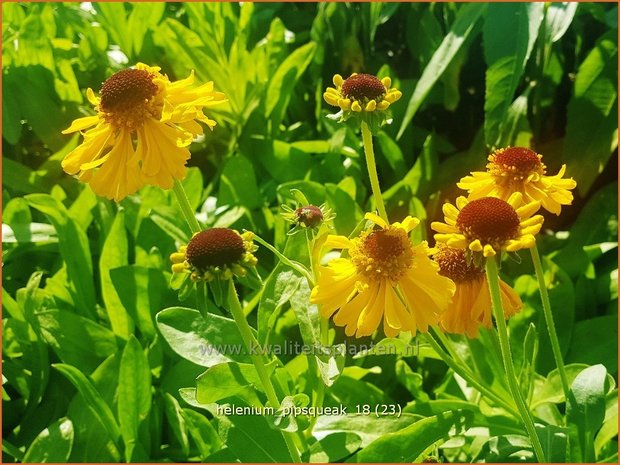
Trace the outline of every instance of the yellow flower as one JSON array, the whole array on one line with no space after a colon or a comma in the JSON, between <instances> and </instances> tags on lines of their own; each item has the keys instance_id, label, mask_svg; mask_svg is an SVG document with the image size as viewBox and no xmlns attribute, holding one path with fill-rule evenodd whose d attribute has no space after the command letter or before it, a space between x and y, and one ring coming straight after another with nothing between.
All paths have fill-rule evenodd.
<instances>
[{"instance_id":1,"label":"yellow flower","mask_svg":"<svg viewBox=\"0 0 620 465\"><path fill-rule=\"evenodd\" d=\"M177 273L189 273L192 281L211 281L215 279L229 279L235 276L242 277L247 274L247 268L256 265L257 261L253 253L257 248L253 242L254 233L248 232L241 234L234 230L226 228L211 228L194 234L192 238L186 246L182 246L178 251L170 256L172 263L172 272Z\"/></svg>"},{"instance_id":2,"label":"yellow flower","mask_svg":"<svg viewBox=\"0 0 620 465\"><path fill-rule=\"evenodd\" d=\"M103 83L98 98L90 88L86 95L98 114L77 119L62 133L66 134L88 129L83 135L85 140L62 160L62 167L69 174L79 176L80 180L88 183L96 194L119 201L146 184L156 185L170 190L175 179L184 179L186 172L186 163L190 156L188 147L194 138L203 133L202 122L212 129L216 123L203 114L202 109L226 101L223 93L213 91L213 82L194 87L194 73L184 80L173 82L159 72L160 68L138 63L135 68L126 69L113 74Z\"/></svg>"},{"instance_id":3,"label":"yellow flower","mask_svg":"<svg viewBox=\"0 0 620 465\"><path fill-rule=\"evenodd\" d=\"M388 109L390 105L401 98L402 94L397 88L391 88L391 80L388 76L380 80L373 75L353 73L349 78L343 79L341 75L337 74L333 77L333 82L336 87L328 87L323 95L326 102L330 105L340 107L343 113L342 119L345 120L352 114L357 114L377 112L382 112Z\"/></svg>"},{"instance_id":4,"label":"yellow flower","mask_svg":"<svg viewBox=\"0 0 620 465\"><path fill-rule=\"evenodd\" d=\"M371 335L378 327L383 319L383 329L386 336L393 337L402 331L410 331L413 335L418 330L426 332L429 326L437 323L440 315L446 308L449 300L454 291L454 285L449 279L438 275L438 267L427 255L428 248L425 242L415 246L409 241L408 234L420 221L409 216L401 223L389 224L373 213L367 213L365 217L380 227L364 231L359 237L351 239L341 236L328 236L325 246L348 250L349 257L333 259L325 266L320 266L319 279L311 294L311 302L319 304L323 318L333 317L334 324L345 327L346 335L359 337Z\"/></svg>"},{"instance_id":5,"label":"yellow flower","mask_svg":"<svg viewBox=\"0 0 620 465\"><path fill-rule=\"evenodd\" d=\"M439 222L433 222L430 227L439 234L434 235L436 241L474 253L482 253L484 257L493 256L502 249L510 252L533 247L535 243L535 236L542 228L543 218L540 214L531 216L539 210L541 202L535 201L522 205L522 194L516 191L506 201L493 197L485 197L473 200L469 200L462 196L457 198L456 207L448 202L443 205L443 210L445 217L445 223Z\"/></svg>"},{"instance_id":6,"label":"yellow flower","mask_svg":"<svg viewBox=\"0 0 620 465\"><path fill-rule=\"evenodd\" d=\"M484 270L467 260L464 250L441 245L433 255L433 259L439 266L441 275L449 278L456 284L456 290L454 296L446 311L441 315L440 324L441 328L450 333L463 334L471 338L477 337L480 325L486 328L492 328L492 306L488 284ZM500 279L500 286L502 305L507 318L519 312L523 305L521 300L514 290L507 284Z\"/></svg>"},{"instance_id":7,"label":"yellow flower","mask_svg":"<svg viewBox=\"0 0 620 465\"><path fill-rule=\"evenodd\" d=\"M570 205L574 199L570 190L576 188L576 182L571 178L563 179L567 167L563 164L558 174L554 176L546 176L546 167L542 161L542 155L524 147L510 147L496 150L488 157L487 172L473 172L459 181L458 187L468 191L470 200L488 196L507 200L513 192L520 192L525 202L540 201L543 208L556 215L560 214L562 205Z\"/></svg>"}]
</instances>

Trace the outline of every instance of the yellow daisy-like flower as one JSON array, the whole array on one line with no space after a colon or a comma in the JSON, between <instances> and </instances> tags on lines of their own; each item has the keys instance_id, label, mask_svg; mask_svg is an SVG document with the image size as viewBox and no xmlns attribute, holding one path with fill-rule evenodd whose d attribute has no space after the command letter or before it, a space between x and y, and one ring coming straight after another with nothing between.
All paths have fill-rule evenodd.
<instances>
[{"instance_id":1,"label":"yellow daisy-like flower","mask_svg":"<svg viewBox=\"0 0 620 465\"><path fill-rule=\"evenodd\" d=\"M365 218L377 224L380 228L365 230L358 238L350 239L343 236L329 236L324 246L347 250L350 257L333 259L325 266L320 266L318 283L311 292L311 302L319 304L321 315L325 318L333 317L334 324L345 327L346 335L359 337L371 335L382 322L385 335L392 338L402 331L409 331L414 334L418 331L427 332L429 326L437 323L440 315L446 308L455 288L454 283L439 274L437 265L427 256L428 248L425 242L414 247L407 235L420 221L410 216L401 223L389 224L373 213L367 213Z\"/></svg>"},{"instance_id":2,"label":"yellow daisy-like flower","mask_svg":"<svg viewBox=\"0 0 620 465\"><path fill-rule=\"evenodd\" d=\"M190 156L188 147L196 136L203 134L203 128L198 122L204 123L212 130L216 123L203 114L202 109L226 101L223 93L214 92L212 81L194 88L194 73L184 80L173 82L159 72L161 68L138 63L135 67L117 72L104 82L97 98L90 87L87 92L88 99L95 108L97 115L77 119L62 133L66 134L85 130L83 143L68 154L62 162L62 167L68 174L78 175L80 180L87 182L96 194L118 201L135 192L145 184L157 185L165 189L171 189L175 179L183 179L186 174L186 163Z\"/></svg>"},{"instance_id":3,"label":"yellow daisy-like flower","mask_svg":"<svg viewBox=\"0 0 620 465\"><path fill-rule=\"evenodd\" d=\"M436 241L450 246L467 250L473 253L481 253L485 257L493 256L502 249L510 252L533 247L535 243L535 236L542 227L543 219L542 215L533 215L540 209L541 201L533 201L523 205L522 193L516 192L511 195L507 201L494 197L485 197L473 200L469 200L461 195L456 201L456 207L448 202L443 205L443 210L445 217L445 223L439 222L433 222L430 227L439 234L434 235Z\"/></svg>"},{"instance_id":4,"label":"yellow daisy-like flower","mask_svg":"<svg viewBox=\"0 0 620 465\"><path fill-rule=\"evenodd\" d=\"M352 113L360 114L364 113L381 112L387 110L390 105L400 99L402 94L397 88L391 88L391 80L388 76L380 80L375 76L367 74L360 74L354 73L348 79L343 79L341 75L337 74L333 77L333 82L336 87L328 87L323 96L326 102L331 105L339 107L343 112L343 119L346 119Z\"/></svg>"},{"instance_id":5,"label":"yellow daisy-like flower","mask_svg":"<svg viewBox=\"0 0 620 465\"><path fill-rule=\"evenodd\" d=\"M452 280L456 286L456 291L446 311L441 315L440 326L445 331L450 333L463 334L471 338L477 337L480 326L487 328L492 328L492 306L488 284L484 269L467 260L465 250L441 245L433 255L433 259L439 266L440 274ZM521 299L509 285L500 280L501 299L506 318L518 313L523 305Z\"/></svg>"},{"instance_id":6,"label":"yellow daisy-like flower","mask_svg":"<svg viewBox=\"0 0 620 465\"><path fill-rule=\"evenodd\" d=\"M519 147L509 147L496 150L488 157L487 172L473 172L459 181L458 187L468 191L470 200L488 196L500 198L506 200L515 192L521 193L525 202L540 201L543 208L552 213L560 215L562 205L570 205L574 198L570 191L576 187L576 182L571 178L563 179L567 167L563 164L560 170L555 176L546 176L546 167L542 161L542 156L527 148Z\"/></svg>"},{"instance_id":7,"label":"yellow daisy-like flower","mask_svg":"<svg viewBox=\"0 0 620 465\"><path fill-rule=\"evenodd\" d=\"M257 248L253 242L254 233L248 232L241 234L234 230L227 228L212 228L195 234L186 246L182 246L178 251L170 256L172 263L172 272L177 273L189 273L192 281L211 281L215 279L229 279L235 276L242 277L247 274L247 268L256 265L257 260L253 253Z\"/></svg>"}]
</instances>

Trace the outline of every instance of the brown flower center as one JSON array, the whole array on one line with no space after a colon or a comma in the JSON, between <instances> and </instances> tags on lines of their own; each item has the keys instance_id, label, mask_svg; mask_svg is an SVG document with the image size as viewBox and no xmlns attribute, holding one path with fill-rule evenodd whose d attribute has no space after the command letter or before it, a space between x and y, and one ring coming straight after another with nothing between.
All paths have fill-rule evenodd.
<instances>
[{"instance_id":1,"label":"brown flower center","mask_svg":"<svg viewBox=\"0 0 620 465\"><path fill-rule=\"evenodd\" d=\"M539 171L544 171L544 166L541 161L541 156L535 152L527 148L521 147L509 147L504 149L500 149L494 152L490 158L495 167L496 174L511 174L520 177L526 177L530 174Z\"/></svg>"},{"instance_id":2,"label":"brown flower center","mask_svg":"<svg viewBox=\"0 0 620 465\"><path fill-rule=\"evenodd\" d=\"M367 231L362 234L359 239L354 240L354 246L350 250L351 260L359 272L372 279L387 278L397 282L403 276L412 265L414 253L406 232L399 228L391 228Z\"/></svg>"},{"instance_id":3,"label":"brown flower center","mask_svg":"<svg viewBox=\"0 0 620 465\"><path fill-rule=\"evenodd\" d=\"M154 76L146 70L136 69L126 69L116 73L111 76L104 82L100 91L101 103L101 108L107 112L119 112L126 111L143 104L154 96L158 92L158 87L153 81Z\"/></svg>"},{"instance_id":4,"label":"brown flower center","mask_svg":"<svg viewBox=\"0 0 620 465\"><path fill-rule=\"evenodd\" d=\"M317 227L323 220L323 214L320 208L313 205L309 205L297 208L294 213L297 221L307 227L312 228Z\"/></svg>"},{"instance_id":5,"label":"brown flower center","mask_svg":"<svg viewBox=\"0 0 620 465\"><path fill-rule=\"evenodd\" d=\"M187 247L186 256L188 263L199 270L203 271L210 267L221 267L227 265L231 265L240 261L245 251L244 243L242 237L236 232L227 228L212 228L198 233L191 239Z\"/></svg>"},{"instance_id":6,"label":"brown flower center","mask_svg":"<svg viewBox=\"0 0 620 465\"><path fill-rule=\"evenodd\" d=\"M457 218L456 225L463 234L469 239L478 239L483 244L489 244L499 246L509 240L514 238L518 235L520 222L519 218L514 208L504 200L492 197L486 197L471 201L461 209Z\"/></svg>"},{"instance_id":7,"label":"brown flower center","mask_svg":"<svg viewBox=\"0 0 620 465\"><path fill-rule=\"evenodd\" d=\"M160 119L163 103L163 97L160 88L154 80L157 76L145 69L125 69L110 76L103 84L100 91L100 110L104 115L107 122L116 128L122 128L130 130L134 130L143 124L147 118Z\"/></svg>"},{"instance_id":8,"label":"brown flower center","mask_svg":"<svg viewBox=\"0 0 620 465\"><path fill-rule=\"evenodd\" d=\"M447 277L456 283L469 281L481 278L484 274L484 269L476 267L473 263L468 264L466 258L464 250L452 247L441 247L438 252L433 255L434 261L439 265L440 269L439 274L443 276Z\"/></svg>"},{"instance_id":9,"label":"brown flower center","mask_svg":"<svg viewBox=\"0 0 620 465\"><path fill-rule=\"evenodd\" d=\"M382 82L377 77L367 74L356 74L351 76L342 83L342 94L346 97L355 100L375 100L382 96L386 93L386 89Z\"/></svg>"}]
</instances>

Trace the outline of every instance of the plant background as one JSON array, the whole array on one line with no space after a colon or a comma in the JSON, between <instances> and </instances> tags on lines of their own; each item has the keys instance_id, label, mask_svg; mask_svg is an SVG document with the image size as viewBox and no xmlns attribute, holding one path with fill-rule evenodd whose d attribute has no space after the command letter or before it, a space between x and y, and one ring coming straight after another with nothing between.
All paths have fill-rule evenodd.
<instances>
[{"instance_id":1,"label":"plant background","mask_svg":"<svg viewBox=\"0 0 620 465\"><path fill-rule=\"evenodd\" d=\"M432 238L428 225L440 216L441 204L459 194L454 182L470 171L483 168L492 146L525 145L541 152L551 174L565 163L578 184L574 203L558 217L547 214L541 243L561 345L573 377L588 365L603 364L603 387L592 386L595 420L573 419L587 439L580 451L559 452L558 460L617 461L617 266L617 10L616 4L289 3L225 4L184 3L2 3L3 396L3 461L286 461L285 450L262 418L247 417L232 424L215 420L198 404L190 405L182 394L213 361L201 366L161 336L163 331L182 331L182 311L158 325L154 315L164 307L194 306L194 295L181 303L171 288L168 257L190 234L171 193L150 186L119 204L96 197L90 189L63 173L59 162L81 139L60 134L77 117L91 113L84 89L97 89L111 73L140 61L159 66L174 80L194 70L199 81L213 80L230 102L209 112L219 126L192 145L191 169L183 184L204 225L253 230L283 251L289 226L278 216L280 203L292 202L291 188L301 189L314 204L325 202L336 212L335 232L349 236L372 207L359 137L351 128L331 122L321 95L335 73L367 72L392 78L404 97L393 106L393 122L375 138L379 175L391 218L412 214L422 219L415 240ZM470 412L448 442L448 431L410 430L405 420L386 418L317 423L318 433L341 432L342 446L316 445L304 458L341 460L390 432L401 441L412 439L446 461L501 461L530 456L514 420L499 416L485 403L463 391L453 373L428 349L419 357L362 355L347 359L345 369L327 393L327 405L398 404L415 419L455 410ZM502 272L522 296L526 308L509 322L516 358L530 403L551 426L565 410L548 342L531 264L526 254L522 263L505 263ZM259 273L267 284L262 298L251 286L242 291L254 325L273 343L302 340L291 301L282 283L294 276L263 248L258 251ZM503 381L484 337L469 342L455 336L454 342L468 363L473 352L483 377L500 390ZM304 358L282 357L297 392L309 391ZM375 445L367 455L353 455L353 460L395 460L390 446ZM287 253L303 254L293 242Z\"/></svg>"}]
</instances>

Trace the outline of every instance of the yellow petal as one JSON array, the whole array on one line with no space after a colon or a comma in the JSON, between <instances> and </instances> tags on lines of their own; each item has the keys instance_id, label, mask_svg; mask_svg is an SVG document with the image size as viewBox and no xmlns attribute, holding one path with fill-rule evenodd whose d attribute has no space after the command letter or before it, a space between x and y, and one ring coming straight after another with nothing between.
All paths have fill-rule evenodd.
<instances>
[{"instance_id":1,"label":"yellow petal","mask_svg":"<svg viewBox=\"0 0 620 465\"><path fill-rule=\"evenodd\" d=\"M388 223L384 220L378 215L372 212L367 212L364 217L366 220L370 220L371 221L382 228L385 229L388 227Z\"/></svg>"},{"instance_id":2,"label":"yellow petal","mask_svg":"<svg viewBox=\"0 0 620 465\"><path fill-rule=\"evenodd\" d=\"M488 244L484 246L483 253L484 257L491 257L496 255L496 253L492 246Z\"/></svg>"},{"instance_id":3,"label":"yellow petal","mask_svg":"<svg viewBox=\"0 0 620 465\"><path fill-rule=\"evenodd\" d=\"M95 116L91 116L79 118L73 121L70 127L62 131L63 134L67 134L82 130L95 125L100 121L98 115L93 115Z\"/></svg>"},{"instance_id":4,"label":"yellow petal","mask_svg":"<svg viewBox=\"0 0 620 465\"><path fill-rule=\"evenodd\" d=\"M372 100L368 102L365 108L365 111L370 112L374 111L376 109L377 105L376 101L374 100Z\"/></svg>"},{"instance_id":5,"label":"yellow petal","mask_svg":"<svg viewBox=\"0 0 620 465\"><path fill-rule=\"evenodd\" d=\"M480 252L483 251L483 248L481 243L480 240L476 239L469 244L468 248L472 251L476 252Z\"/></svg>"},{"instance_id":6,"label":"yellow petal","mask_svg":"<svg viewBox=\"0 0 620 465\"><path fill-rule=\"evenodd\" d=\"M381 81L385 88L388 89L391 87L391 78L389 77L385 77L381 79Z\"/></svg>"},{"instance_id":7,"label":"yellow petal","mask_svg":"<svg viewBox=\"0 0 620 465\"><path fill-rule=\"evenodd\" d=\"M355 112L360 112L362 111L362 107L360 105L358 101L354 101L351 106L351 110Z\"/></svg>"},{"instance_id":8,"label":"yellow petal","mask_svg":"<svg viewBox=\"0 0 620 465\"><path fill-rule=\"evenodd\" d=\"M344 81L341 75L339 74L335 74L333 78L333 84L337 87L341 87Z\"/></svg>"}]
</instances>

